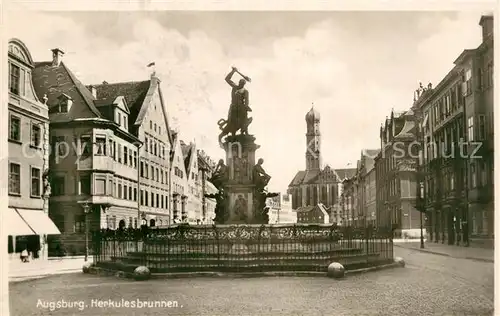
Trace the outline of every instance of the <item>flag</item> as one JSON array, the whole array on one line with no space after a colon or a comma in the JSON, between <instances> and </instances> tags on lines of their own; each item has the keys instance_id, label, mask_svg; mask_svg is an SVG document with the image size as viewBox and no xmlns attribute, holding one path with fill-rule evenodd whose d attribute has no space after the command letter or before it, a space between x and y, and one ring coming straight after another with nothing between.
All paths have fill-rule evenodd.
<instances>
[{"instance_id":1,"label":"flag","mask_svg":"<svg viewBox=\"0 0 500 316\"><path fill-rule=\"evenodd\" d=\"M146 66L149 67L155 66L155 62L151 62L151 63Z\"/></svg>"}]
</instances>

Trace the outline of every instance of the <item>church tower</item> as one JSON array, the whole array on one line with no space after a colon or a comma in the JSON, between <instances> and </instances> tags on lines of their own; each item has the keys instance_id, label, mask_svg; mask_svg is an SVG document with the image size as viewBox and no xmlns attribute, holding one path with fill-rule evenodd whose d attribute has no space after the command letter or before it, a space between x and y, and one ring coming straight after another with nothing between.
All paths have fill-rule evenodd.
<instances>
[{"instance_id":1,"label":"church tower","mask_svg":"<svg viewBox=\"0 0 500 316\"><path fill-rule=\"evenodd\" d=\"M306 141L306 170L320 170L322 166L321 165L321 156L320 147L321 143L320 128L320 116L319 112L315 110L313 105L310 111L305 116L307 126Z\"/></svg>"}]
</instances>

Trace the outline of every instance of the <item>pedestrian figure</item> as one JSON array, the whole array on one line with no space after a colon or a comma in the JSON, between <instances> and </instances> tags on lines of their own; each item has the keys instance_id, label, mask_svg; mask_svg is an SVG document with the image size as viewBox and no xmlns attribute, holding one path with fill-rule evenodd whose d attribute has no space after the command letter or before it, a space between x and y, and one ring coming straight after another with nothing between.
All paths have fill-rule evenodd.
<instances>
[{"instance_id":1,"label":"pedestrian figure","mask_svg":"<svg viewBox=\"0 0 500 316\"><path fill-rule=\"evenodd\" d=\"M29 262L29 254L26 248L24 248L21 253L20 258L23 263Z\"/></svg>"}]
</instances>

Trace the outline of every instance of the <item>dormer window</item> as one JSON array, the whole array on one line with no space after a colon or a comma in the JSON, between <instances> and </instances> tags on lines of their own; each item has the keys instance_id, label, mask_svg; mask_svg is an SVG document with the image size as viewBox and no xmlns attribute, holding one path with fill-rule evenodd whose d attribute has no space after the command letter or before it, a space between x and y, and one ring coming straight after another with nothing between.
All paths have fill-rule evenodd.
<instances>
[{"instance_id":1,"label":"dormer window","mask_svg":"<svg viewBox=\"0 0 500 316\"><path fill-rule=\"evenodd\" d=\"M57 111L60 113L67 113L70 111L72 104L73 100L68 95L64 94L62 94L62 95L58 97L58 102Z\"/></svg>"}]
</instances>

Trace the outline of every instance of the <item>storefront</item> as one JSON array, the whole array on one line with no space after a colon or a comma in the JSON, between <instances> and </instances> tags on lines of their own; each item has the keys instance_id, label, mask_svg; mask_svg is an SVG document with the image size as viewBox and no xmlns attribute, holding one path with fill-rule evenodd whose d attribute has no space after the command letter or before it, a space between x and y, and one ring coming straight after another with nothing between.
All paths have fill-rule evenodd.
<instances>
[{"instance_id":1,"label":"storefront","mask_svg":"<svg viewBox=\"0 0 500 316\"><path fill-rule=\"evenodd\" d=\"M2 219L3 225L2 230L8 237L8 251L10 259L18 259L20 254L23 250L27 250L30 254L30 258L35 259L48 259L47 235L59 235L60 231L48 216L48 215L41 210L33 210L17 208L8 208L3 214Z\"/></svg>"}]
</instances>

